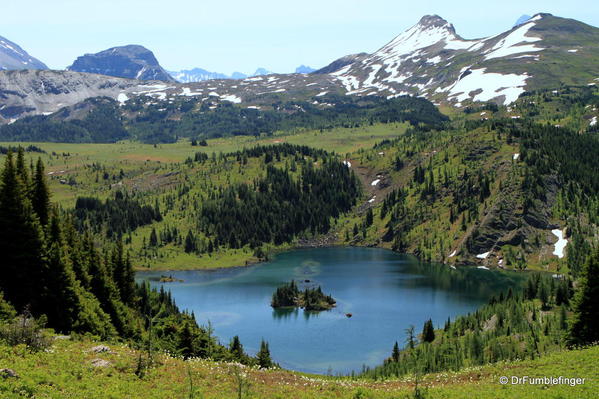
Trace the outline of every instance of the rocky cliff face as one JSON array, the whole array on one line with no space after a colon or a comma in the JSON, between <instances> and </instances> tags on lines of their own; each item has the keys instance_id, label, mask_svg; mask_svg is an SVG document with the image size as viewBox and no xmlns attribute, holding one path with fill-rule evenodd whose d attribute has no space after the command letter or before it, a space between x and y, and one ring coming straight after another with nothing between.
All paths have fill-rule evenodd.
<instances>
[{"instance_id":1,"label":"rocky cliff face","mask_svg":"<svg viewBox=\"0 0 599 399\"><path fill-rule=\"evenodd\" d=\"M148 90L140 81L115 78L109 78L105 76L84 74L75 72L61 71L8 71L0 72L0 122L9 123L23 116L35 114L48 114L54 112L63 107L75 104L91 97L106 96L117 99L119 95L136 91Z\"/></svg>"},{"instance_id":2,"label":"rocky cliff face","mask_svg":"<svg viewBox=\"0 0 599 399\"><path fill-rule=\"evenodd\" d=\"M73 64L66 69L71 71L91 73L123 78L143 80L157 80L171 82L175 81L160 65L152 52L142 46L134 45L127 45L129 46L116 47L94 54L87 54L77 58Z\"/></svg>"}]
</instances>

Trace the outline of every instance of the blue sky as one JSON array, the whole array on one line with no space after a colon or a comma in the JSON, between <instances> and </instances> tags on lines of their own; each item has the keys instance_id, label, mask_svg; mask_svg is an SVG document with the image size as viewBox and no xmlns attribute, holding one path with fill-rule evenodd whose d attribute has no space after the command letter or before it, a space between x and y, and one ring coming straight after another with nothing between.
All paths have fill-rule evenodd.
<instances>
[{"instance_id":1,"label":"blue sky","mask_svg":"<svg viewBox=\"0 0 599 399\"><path fill-rule=\"evenodd\" d=\"M587 0L551 1L526 0L476 1L447 0L443 1L411 0L303 0L291 3L279 0L228 1L220 0L179 0L172 2L161 0L32 0L28 1L3 1L1 8L2 21L0 35L13 41L54 69L61 69L71 64L77 56L119 45L140 44L152 50L164 68L174 70L201 67L209 70L227 73L235 71L252 72L259 66L277 72L290 72L301 64L320 67L343 55L365 51L372 52L415 23L425 14L437 14L454 24L458 34L469 39L493 35L510 28L520 15L544 12L579 20L599 27L599 2Z\"/></svg>"}]
</instances>

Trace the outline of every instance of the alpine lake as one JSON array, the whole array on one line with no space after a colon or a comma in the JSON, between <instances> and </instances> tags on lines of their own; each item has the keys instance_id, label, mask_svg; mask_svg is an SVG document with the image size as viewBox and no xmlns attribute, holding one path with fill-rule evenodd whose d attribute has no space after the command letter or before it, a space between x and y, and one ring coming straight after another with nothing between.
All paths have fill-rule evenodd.
<instances>
[{"instance_id":1,"label":"alpine lake","mask_svg":"<svg viewBox=\"0 0 599 399\"><path fill-rule=\"evenodd\" d=\"M415 326L415 332L420 334L424 322L431 318L436 328L442 327L447 319L471 312L510 287L517 288L524 277L522 273L467 267L451 268L446 265L421 262L411 256L399 254L385 249L350 247L334 247L295 250L278 254L271 261L251 266L211 270L177 271L143 271L136 274L137 281L148 281L152 287L169 289L180 309L194 312L197 322L206 326L210 322L215 334L223 344L228 344L233 336L238 335L246 351L252 355L256 353L263 338L269 343L272 359L285 368L309 373L328 374L345 374L362 371L363 366L376 366L389 356L395 340L403 347L406 336L405 330L411 325ZM276 288L295 280L301 290L321 286L324 293L332 296L338 302L333 309L319 312L308 312L301 309L274 309L269 305ZM163 275L171 276L178 281L165 283L159 281Z\"/></svg>"}]
</instances>

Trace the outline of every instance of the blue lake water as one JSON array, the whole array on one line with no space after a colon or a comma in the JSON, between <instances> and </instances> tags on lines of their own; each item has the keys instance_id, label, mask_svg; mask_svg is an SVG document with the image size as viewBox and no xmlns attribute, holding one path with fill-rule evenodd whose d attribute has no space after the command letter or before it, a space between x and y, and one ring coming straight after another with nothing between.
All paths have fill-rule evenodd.
<instances>
[{"instance_id":1,"label":"blue lake water","mask_svg":"<svg viewBox=\"0 0 599 399\"><path fill-rule=\"evenodd\" d=\"M238 335L247 352L253 355L258 349L262 338L268 341L273 359L285 368L314 373L347 373L361 370L363 365L374 366L390 355L394 342L405 343L405 329L413 324L420 333L425 321L432 317L434 325L442 327L447 318L469 313L488 301L490 297L517 285L521 278L518 274L472 268L451 269L447 266L420 262L411 256L398 254L384 249L350 247L296 250L279 254L272 261L255 266L207 271L141 272L137 274L138 281L147 280L155 287L162 285L171 292L179 307L194 312L199 323L204 324L210 321L219 340L226 345L234 335ZM337 307L331 310L315 313L298 310L275 310L269 305L274 289L292 280L300 283L300 288L320 285L324 292L337 300ZM170 275L184 282L161 283L157 280L162 275Z\"/></svg>"}]
</instances>

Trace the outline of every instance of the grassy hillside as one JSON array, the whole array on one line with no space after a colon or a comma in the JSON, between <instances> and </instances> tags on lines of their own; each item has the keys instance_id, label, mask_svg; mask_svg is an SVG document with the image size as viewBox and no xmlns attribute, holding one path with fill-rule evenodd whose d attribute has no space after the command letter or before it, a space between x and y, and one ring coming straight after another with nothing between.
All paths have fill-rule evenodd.
<instances>
[{"instance_id":1,"label":"grassy hillside","mask_svg":"<svg viewBox=\"0 0 599 399\"><path fill-rule=\"evenodd\" d=\"M258 370L237 365L196 359L185 361L165 355L157 355L155 366L141 379L135 375L139 354L134 350L118 344L109 344L110 352L96 353L90 350L99 343L86 340L78 341L57 339L51 349L45 352L32 353L21 347L0 346L0 368L9 368L15 371L19 378L0 378L0 396L4 398L72 398L101 399L141 398L145 399L202 398L208 399L247 398L273 399L284 398L360 398L383 399L415 397L415 376L378 381L343 377L314 376L280 370ZM466 369L462 371L426 375L419 379L420 398L433 398L459 399L470 397L481 399L528 399L545 398L578 399L595 398L598 391L596 360L599 355L599 346L587 349L556 352L535 360L517 361ZM586 383L574 387L566 385L501 385L498 380L502 376L557 377L584 378ZM241 385L241 396L237 393Z\"/></svg>"}]
</instances>

